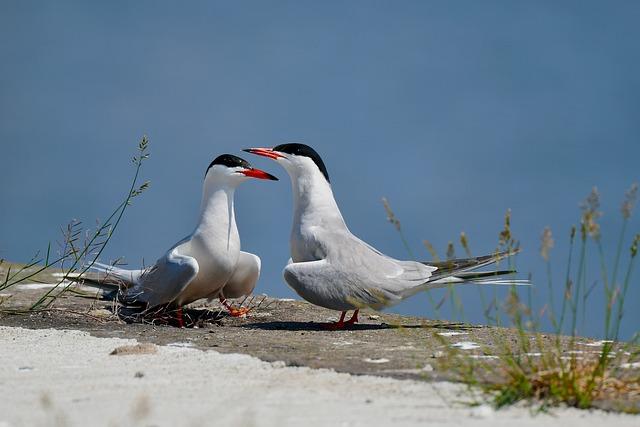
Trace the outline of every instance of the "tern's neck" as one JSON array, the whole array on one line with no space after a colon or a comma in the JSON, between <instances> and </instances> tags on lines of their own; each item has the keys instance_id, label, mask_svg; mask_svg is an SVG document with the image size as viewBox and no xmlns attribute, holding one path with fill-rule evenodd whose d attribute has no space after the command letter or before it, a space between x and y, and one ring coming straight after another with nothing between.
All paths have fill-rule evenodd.
<instances>
[{"instance_id":1,"label":"tern's neck","mask_svg":"<svg viewBox=\"0 0 640 427\"><path fill-rule=\"evenodd\" d=\"M200 213L197 227L194 234L203 233L208 233L217 229L228 229L235 226L234 201L234 196L235 186L230 186L225 183L207 182L204 183Z\"/></svg>"},{"instance_id":2,"label":"tern's neck","mask_svg":"<svg viewBox=\"0 0 640 427\"><path fill-rule=\"evenodd\" d=\"M294 208L294 227L315 226L325 226L333 228L338 227L346 227L344 220L335 200L333 194L330 184L319 171L311 170L313 171L305 171L291 176L293 190Z\"/></svg>"}]
</instances>

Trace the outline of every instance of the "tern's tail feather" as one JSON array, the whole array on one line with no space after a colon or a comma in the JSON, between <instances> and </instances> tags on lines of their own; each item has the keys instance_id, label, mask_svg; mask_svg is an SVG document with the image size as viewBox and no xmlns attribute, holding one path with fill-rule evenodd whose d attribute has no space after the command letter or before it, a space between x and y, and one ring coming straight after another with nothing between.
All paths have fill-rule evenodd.
<instances>
[{"instance_id":1,"label":"tern's tail feather","mask_svg":"<svg viewBox=\"0 0 640 427\"><path fill-rule=\"evenodd\" d=\"M515 275L516 271L512 269L505 270L483 271L474 271L477 269L492 264L496 263L503 259L516 254L519 250L518 249L511 251L499 252L489 255L464 259L458 259L441 262L423 262L427 265L437 267L431 279L426 285L427 288L437 288L461 284L490 285L505 285L526 286L531 285L530 280L522 279L516 279L512 277L504 277L508 275Z\"/></svg>"},{"instance_id":2,"label":"tern's tail feather","mask_svg":"<svg viewBox=\"0 0 640 427\"><path fill-rule=\"evenodd\" d=\"M96 262L94 262L89 268L94 271L98 272L101 281L108 283L112 283L127 288L135 285L145 270L129 270Z\"/></svg>"},{"instance_id":3,"label":"tern's tail feather","mask_svg":"<svg viewBox=\"0 0 640 427\"><path fill-rule=\"evenodd\" d=\"M117 297L121 290L127 289L135 285L143 270L128 270L96 262L94 262L88 268L92 273L86 272L77 277L69 277L69 280L75 281L85 285L97 288L103 291L103 299L112 300Z\"/></svg>"}]
</instances>

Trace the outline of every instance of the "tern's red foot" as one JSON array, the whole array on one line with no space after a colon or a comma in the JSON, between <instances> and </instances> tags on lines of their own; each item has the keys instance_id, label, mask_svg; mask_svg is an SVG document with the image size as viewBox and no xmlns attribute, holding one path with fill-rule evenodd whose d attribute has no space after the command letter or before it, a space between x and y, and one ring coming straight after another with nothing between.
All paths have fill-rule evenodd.
<instances>
[{"instance_id":1,"label":"tern's red foot","mask_svg":"<svg viewBox=\"0 0 640 427\"><path fill-rule=\"evenodd\" d=\"M233 317L240 317L246 315L251 309L247 307L239 307L237 308L232 306L228 303L224 297L220 296L219 299L221 304L227 309L230 316Z\"/></svg>"},{"instance_id":2,"label":"tern's red foot","mask_svg":"<svg viewBox=\"0 0 640 427\"><path fill-rule=\"evenodd\" d=\"M230 316L235 317L241 317L247 314L250 310L250 308L246 307L241 307L237 308L233 307L227 307Z\"/></svg>"},{"instance_id":3,"label":"tern's red foot","mask_svg":"<svg viewBox=\"0 0 640 427\"><path fill-rule=\"evenodd\" d=\"M329 323L325 323L321 324L322 328L328 330L335 330L344 329L346 324L344 321L344 319L346 315L346 311L342 311L341 314L340 319L336 322Z\"/></svg>"},{"instance_id":4,"label":"tern's red foot","mask_svg":"<svg viewBox=\"0 0 640 427\"><path fill-rule=\"evenodd\" d=\"M353 314L351 318L347 321L346 320L345 324L352 325L358 322L358 317L359 309L356 309Z\"/></svg>"}]
</instances>

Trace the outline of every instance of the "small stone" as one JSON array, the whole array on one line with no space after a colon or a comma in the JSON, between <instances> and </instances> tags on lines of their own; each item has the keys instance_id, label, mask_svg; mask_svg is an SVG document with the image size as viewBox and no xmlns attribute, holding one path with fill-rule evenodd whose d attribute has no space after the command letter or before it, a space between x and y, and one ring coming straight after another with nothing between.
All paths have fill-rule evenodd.
<instances>
[{"instance_id":1,"label":"small stone","mask_svg":"<svg viewBox=\"0 0 640 427\"><path fill-rule=\"evenodd\" d=\"M110 310L104 309L95 309L90 311L87 313L91 316L103 319L105 319L113 316L113 314Z\"/></svg>"},{"instance_id":2,"label":"small stone","mask_svg":"<svg viewBox=\"0 0 640 427\"><path fill-rule=\"evenodd\" d=\"M485 418L493 416L495 413L494 409L488 405L481 405L472 409L469 415L470 417L477 418Z\"/></svg>"},{"instance_id":3,"label":"small stone","mask_svg":"<svg viewBox=\"0 0 640 427\"><path fill-rule=\"evenodd\" d=\"M128 355L152 354L157 353L157 348L154 344L148 343L141 343L143 344L129 345L121 346L114 349L110 354L119 356Z\"/></svg>"},{"instance_id":4,"label":"small stone","mask_svg":"<svg viewBox=\"0 0 640 427\"><path fill-rule=\"evenodd\" d=\"M364 362L376 364L388 363L390 360L386 358L370 359L372 358L366 358L362 360L364 361Z\"/></svg>"},{"instance_id":5,"label":"small stone","mask_svg":"<svg viewBox=\"0 0 640 427\"><path fill-rule=\"evenodd\" d=\"M143 378L145 376L143 372L139 371L137 371L134 375L135 378Z\"/></svg>"}]
</instances>

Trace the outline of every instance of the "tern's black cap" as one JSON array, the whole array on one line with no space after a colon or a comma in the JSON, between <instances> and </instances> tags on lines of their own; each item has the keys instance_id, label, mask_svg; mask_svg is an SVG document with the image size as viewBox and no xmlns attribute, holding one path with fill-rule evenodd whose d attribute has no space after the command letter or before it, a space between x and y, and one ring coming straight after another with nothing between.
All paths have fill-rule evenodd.
<instances>
[{"instance_id":1,"label":"tern's black cap","mask_svg":"<svg viewBox=\"0 0 640 427\"><path fill-rule=\"evenodd\" d=\"M215 165L223 165L230 168L237 167L242 167L248 169L252 169L251 164L247 161L241 158L234 155L228 154L222 154L213 160L210 164L205 173L205 177L210 168Z\"/></svg>"},{"instance_id":2,"label":"tern's black cap","mask_svg":"<svg viewBox=\"0 0 640 427\"><path fill-rule=\"evenodd\" d=\"M299 143L288 143L286 144L279 145L273 148L274 151L301 156L305 156L310 158L317 166L328 182L330 182L328 172L319 154L312 148L307 145Z\"/></svg>"}]
</instances>

